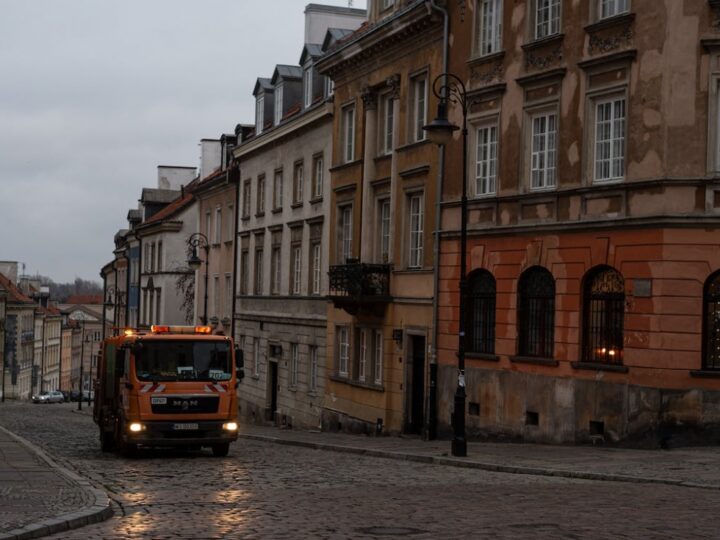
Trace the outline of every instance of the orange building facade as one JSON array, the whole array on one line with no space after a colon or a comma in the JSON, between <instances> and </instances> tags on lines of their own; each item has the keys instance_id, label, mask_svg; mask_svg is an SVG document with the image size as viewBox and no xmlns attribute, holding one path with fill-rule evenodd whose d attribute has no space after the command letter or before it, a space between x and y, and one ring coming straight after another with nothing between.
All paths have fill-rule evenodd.
<instances>
[{"instance_id":1,"label":"orange building facade","mask_svg":"<svg viewBox=\"0 0 720 540\"><path fill-rule=\"evenodd\" d=\"M669 439L718 438L720 419L720 125L718 121L720 77L720 4L712 0L594 0L586 3L561 0L480 0L451 5L449 70L464 80L468 97L468 216L466 342L467 435L500 436L546 442L623 441L665 442ZM438 303L438 419L440 431L448 433L457 375L462 145L459 134L446 148ZM449 104L449 121L462 125L460 108Z\"/></svg>"}]
</instances>

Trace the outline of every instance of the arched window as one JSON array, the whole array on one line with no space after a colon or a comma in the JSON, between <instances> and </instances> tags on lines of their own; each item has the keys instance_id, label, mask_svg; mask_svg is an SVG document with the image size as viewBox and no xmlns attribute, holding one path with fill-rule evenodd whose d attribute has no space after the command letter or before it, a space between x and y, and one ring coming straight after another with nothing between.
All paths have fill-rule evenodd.
<instances>
[{"instance_id":1,"label":"arched window","mask_svg":"<svg viewBox=\"0 0 720 540\"><path fill-rule=\"evenodd\" d=\"M551 273L543 267L535 266L525 271L520 277L518 287L518 354L524 356L547 358L553 358L554 340L555 282Z\"/></svg>"},{"instance_id":2,"label":"arched window","mask_svg":"<svg viewBox=\"0 0 720 540\"><path fill-rule=\"evenodd\" d=\"M495 319L496 285L495 280L491 273L486 270L477 270L469 274L466 311L466 348L468 352L494 354L495 334Z\"/></svg>"},{"instance_id":3,"label":"arched window","mask_svg":"<svg viewBox=\"0 0 720 540\"><path fill-rule=\"evenodd\" d=\"M583 299L584 306L583 357L584 362L591 362L611 364L622 364L625 296L624 289L624 280L621 274L613 268L603 266L592 270L587 274L584 284Z\"/></svg>"},{"instance_id":4,"label":"arched window","mask_svg":"<svg viewBox=\"0 0 720 540\"><path fill-rule=\"evenodd\" d=\"M720 370L720 272L716 272L709 277L705 284L704 291L704 310L703 333L703 369L712 370Z\"/></svg>"}]
</instances>

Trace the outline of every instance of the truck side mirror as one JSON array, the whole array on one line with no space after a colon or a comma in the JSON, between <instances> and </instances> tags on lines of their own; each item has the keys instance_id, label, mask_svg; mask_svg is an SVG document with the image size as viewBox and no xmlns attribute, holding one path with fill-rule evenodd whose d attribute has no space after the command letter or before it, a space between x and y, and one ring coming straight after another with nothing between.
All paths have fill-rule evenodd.
<instances>
[{"instance_id":1,"label":"truck side mirror","mask_svg":"<svg viewBox=\"0 0 720 540\"><path fill-rule=\"evenodd\" d=\"M242 380L243 379L245 375L244 370L243 368L238 368L236 371L236 377L238 380Z\"/></svg>"}]
</instances>

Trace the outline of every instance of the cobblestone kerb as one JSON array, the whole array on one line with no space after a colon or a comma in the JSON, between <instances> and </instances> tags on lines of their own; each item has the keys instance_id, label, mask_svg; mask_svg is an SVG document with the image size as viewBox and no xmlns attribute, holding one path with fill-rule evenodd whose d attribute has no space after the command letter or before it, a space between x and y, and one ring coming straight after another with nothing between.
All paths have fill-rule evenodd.
<instances>
[{"instance_id":1,"label":"cobblestone kerb","mask_svg":"<svg viewBox=\"0 0 720 540\"><path fill-rule=\"evenodd\" d=\"M85 492L92 503L69 513L65 513L33 523L8 531L0 531L0 540L21 540L37 538L64 531L75 529L109 519L113 514L108 496L104 491L93 486L88 480L69 470L59 465L42 450L25 439L0 426L1 431L25 447L43 461L52 469Z\"/></svg>"},{"instance_id":2,"label":"cobblestone kerb","mask_svg":"<svg viewBox=\"0 0 720 540\"><path fill-rule=\"evenodd\" d=\"M423 463L476 469L502 473L554 477L600 481L657 484L720 491L720 485L707 484L662 478L648 477L584 471L561 470L559 469L513 465L503 465L450 457L426 455L334 444L318 443L309 441L286 439L263 435L239 433L239 438L314 449L362 455L366 456L417 462Z\"/></svg>"}]
</instances>

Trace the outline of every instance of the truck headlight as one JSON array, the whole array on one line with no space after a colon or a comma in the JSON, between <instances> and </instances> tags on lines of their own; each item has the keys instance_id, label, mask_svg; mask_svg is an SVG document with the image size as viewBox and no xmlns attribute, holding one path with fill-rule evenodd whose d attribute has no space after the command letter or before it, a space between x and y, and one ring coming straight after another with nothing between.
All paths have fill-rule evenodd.
<instances>
[{"instance_id":1,"label":"truck headlight","mask_svg":"<svg viewBox=\"0 0 720 540\"><path fill-rule=\"evenodd\" d=\"M228 422L223 424L223 429L229 431L237 431L238 429L238 424L235 422Z\"/></svg>"},{"instance_id":2,"label":"truck headlight","mask_svg":"<svg viewBox=\"0 0 720 540\"><path fill-rule=\"evenodd\" d=\"M129 426L129 430L132 432L138 432L142 431L144 427L142 424L138 423L131 423Z\"/></svg>"}]
</instances>

